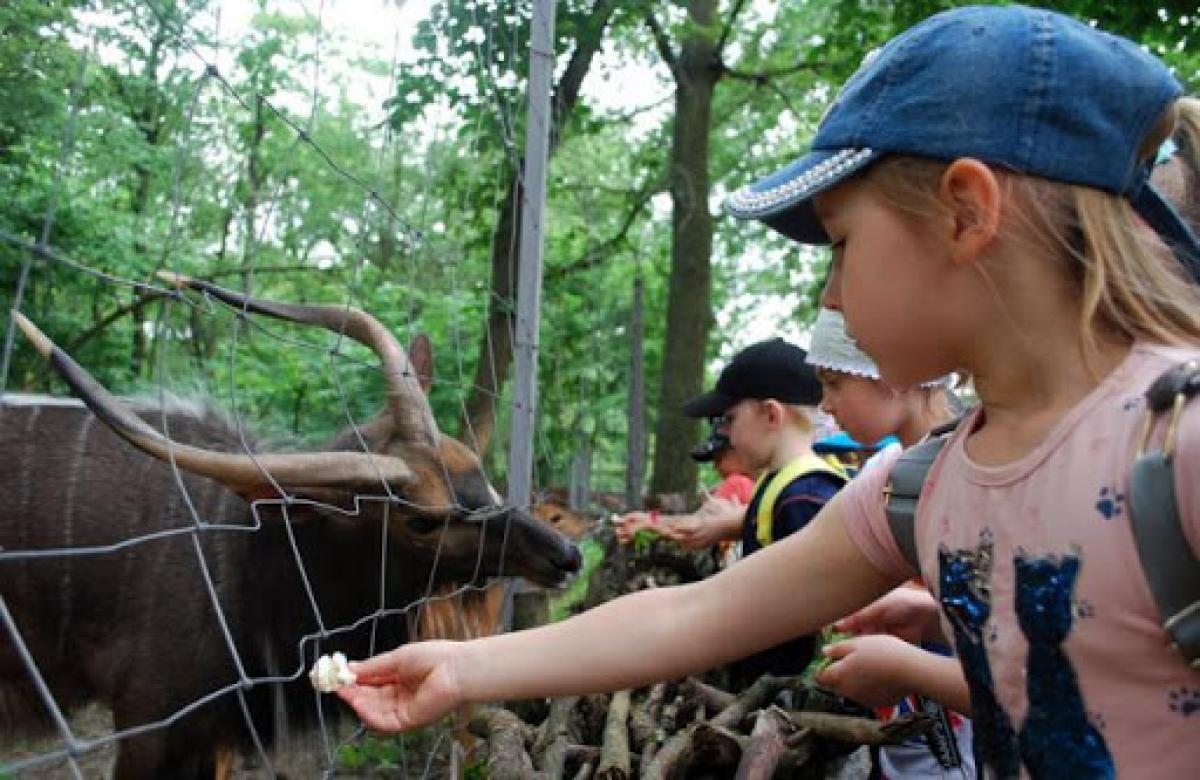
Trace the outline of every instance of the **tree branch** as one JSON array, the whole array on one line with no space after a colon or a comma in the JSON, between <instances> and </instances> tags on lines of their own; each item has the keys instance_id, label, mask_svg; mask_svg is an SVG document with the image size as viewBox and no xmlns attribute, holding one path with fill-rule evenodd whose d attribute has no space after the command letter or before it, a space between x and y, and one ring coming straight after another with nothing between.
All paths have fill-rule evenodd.
<instances>
[{"instance_id":1,"label":"tree branch","mask_svg":"<svg viewBox=\"0 0 1200 780\"><path fill-rule=\"evenodd\" d=\"M824 62L801 62L790 66L778 69L755 72L746 72L731 68L722 64L725 74L733 78L765 84L771 79L796 73L804 70L815 71L831 67L830 63Z\"/></svg>"},{"instance_id":2,"label":"tree branch","mask_svg":"<svg viewBox=\"0 0 1200 780\"><path fill-rule=\"evenodd\" d=\"M644 16L646 25L650 29L661 57L670 70L675 73L677 65L677 57L672 49L669 37L654 15L652 11L647 11Z\"/></svg>"},{"instance_id":3,"label":"tree branch","mask_svg":"<svg viewBox=\"0 0 1200 780\"><path fill-rule=\"evenodd\" d=\"M618 248L624 241L630 229L646 205L654 196L664 190L662 185L647 187L640 192L632 206L626 214L618 231L613 235L585 251L582 256L562 266L547 270L546 274L547 278L561 278L588 267L598 255Z\"/></svg>"},{"instance_id":4,"label":"tree branch","mask_svg":"<svg viewBox=\"0 0 1200 780\"><path fill-rule=\"evenodd\" d=\"M728 18L717 43L715 53L718 60L720 60L725 46L731 33L734 24L737 18L743 9L746 0L736 0L735 4Z\"/></svg>"}]
</instances>

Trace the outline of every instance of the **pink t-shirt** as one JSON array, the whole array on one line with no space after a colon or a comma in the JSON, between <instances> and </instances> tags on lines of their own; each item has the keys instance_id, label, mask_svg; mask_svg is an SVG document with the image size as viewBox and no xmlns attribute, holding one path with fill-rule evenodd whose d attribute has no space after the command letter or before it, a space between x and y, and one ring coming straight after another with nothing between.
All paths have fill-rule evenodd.
<instances>
[{"instance_id":1,"label":"pink t-shirt","mask_svg":"<svg viewBox=\"0 0 1200 780\"><path fill-rule=\"evenodd\" d=\"M1145 421L1144 391L1163 371L1187 359L1200 358L1200 351L1137 345L1123 363L1065 417L1036 449L1014 462L998 467L979 466L965 453L963 432L978 427L978 410L961 426L932 468L922 496L915 532L922 575L942 604L942 623L971 682L977 761L995 776L1176 778L1200 773L1200 678L1168 644L1133 542L1127 501L1129 473ZM883 490L896 454L843 489L849 534L874 566L899 581L913 575L895 544L884 513ZM1193 549L1200 551L1200 400L1185 409L1174 464L1181 521Z\"/></svg>"}]
</instances>

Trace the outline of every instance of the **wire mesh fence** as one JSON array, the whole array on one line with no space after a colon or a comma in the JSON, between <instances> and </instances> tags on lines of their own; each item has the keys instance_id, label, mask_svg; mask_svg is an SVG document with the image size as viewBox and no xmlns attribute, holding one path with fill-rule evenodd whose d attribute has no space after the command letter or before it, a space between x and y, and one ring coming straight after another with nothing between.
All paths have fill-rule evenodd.
<instances>
[{"instance_id":1,"label":"wire mesh fence","mask_svg":"<svg viewBox=\"0 0 1200 780\"><path fill-rule=\"evenodd\" d=\"M470 446L484 441L469 407L479 397L503 414L502 379L480 384L471 369L496 364L487 335L476 344L485 312L510 300L479 301L487 269L465 259L504 233L473 230L456 208L512 209L504 195L520 177L521 94L517 69L528 41L528 7L518 3L503 14L487 2L421 16L380 3L378 25L394 27L390 52L363 54L329 25L332 2L261 4L255 17L238 21L236 4L136 0L63 13L39 26L29 42L55 47L61 89L38 133L5 160L5 175L36 193L0 221L0 280L9 320L0 367L0 481L11 498L0 511L0 713L10 738L0 739L0 774L94 776L110 770L130 776L209 776L227 771L332 775L367 759L406 776L441 776L455 759L444 728L380 746L308 685L307 672L320 655L340 650L361 658L423 633L436 606L485 589L492 576L519 575L544 586L559 583L579 564L573 547L525 512L500 504ZM438 61L462 82L454 96L392 91ZM412 58L407 41L428 35L432 57ZM110 713L80 720L79 708L96 700ZM442 434L437 422L459 421L460 442ZM442 182L458 178L453 196L431 194ZM439 49L442 38L467 42L456 54ZM436 361L421 334L438 333Z\"/></svg>"}]
</instances>

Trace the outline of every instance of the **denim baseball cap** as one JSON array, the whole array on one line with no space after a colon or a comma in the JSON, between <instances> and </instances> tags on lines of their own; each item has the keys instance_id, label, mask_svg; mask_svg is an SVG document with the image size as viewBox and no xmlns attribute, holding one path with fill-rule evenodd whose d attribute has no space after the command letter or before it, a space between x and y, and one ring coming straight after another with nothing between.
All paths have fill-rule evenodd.
<instances>
[{"instance_id":1,"label":"denim baseball cap","mask_svg":"<svg viewBox=\"0 0 1200 780\"><path fill-rule=\"evenodd\" d=\"M807 354L805 350L780 338L774 338L750 345L735 355L728 365L721 371L714 389L690 400L683 405L682 410L688 416L700 418L718 418L740 401L748 399L772 399L788 404L815 406L820 402L822 390L814 369L806 363Z\"/></svg>"},{"instance_id":2,"label":"denim baseball cap","mask_svg":"<svg viewBox=\"0 0 1200 780\"><path fill-rule=\"evenodd\" d=\"M1027 174L1127 195L1140 215L1171 244L1195 273L1200 262L1200 243L1169 205L1147 182L1152 161L1138 161L1136 152L1149 131L1183 90L1166 67L1136 44L1052 11L1018 6L961 7L932 16L868 55L822 119L809 153L775 173L730 195L725 206L734 217L754 219L801 243L824 244L829 240L814 211L812 199L892 153L946 160L968 157ZM1179 251L1190 250L1190 260Z\"/></svg>"}]
</instances>

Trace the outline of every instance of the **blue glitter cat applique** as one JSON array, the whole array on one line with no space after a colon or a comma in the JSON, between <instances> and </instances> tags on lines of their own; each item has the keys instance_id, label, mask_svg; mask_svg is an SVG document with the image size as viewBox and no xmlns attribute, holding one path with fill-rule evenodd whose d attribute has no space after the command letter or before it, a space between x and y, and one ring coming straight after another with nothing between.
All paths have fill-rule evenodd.
<instances>
[{"instance_id":1,"label":"blue glitter cat applique","mask_svg":"<svg viewBox=\"0 0 1200 780\"><path fill-rule=\"evenodd\" d=\"M1079 554L1033 558L1019 553L1014 560L1016 585L1015 608L1020 627L1028 642L1027 681L1028 711L1020 730L1019 743L1022 760L1033 778L1058 778L1063 777L1114 778L1115 768L1104 738L1088 719L1075 671L1062 646L1071 630L1073 619L1073 596L1080 566Z\"/></svg>"},{"instance_id":2,"label":"blue glitter cat applique","mask_svg":"<svg viewBox=\"0 0 1200 780\"><path fill-rule=\"evenodd\" d=\"M939 551L939 580L941 605L954 631L956 649L967 679L973 710L973 738L974 750L979 766L990 768L990 774L1000 778L1019 777L1020 761L1016 735L1008 715L997 701L985 641L985 628L991 613L990 579L992 571L992 542L986 532L978 548L952 551L942 547Z\"/></svg>"}]
</instances>

